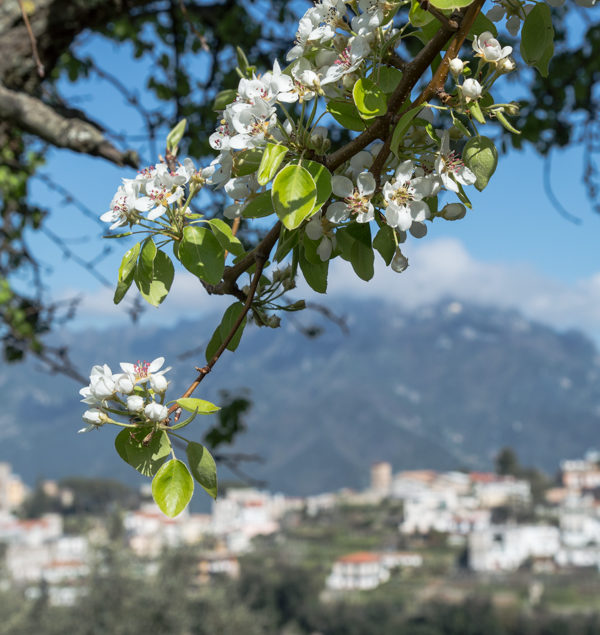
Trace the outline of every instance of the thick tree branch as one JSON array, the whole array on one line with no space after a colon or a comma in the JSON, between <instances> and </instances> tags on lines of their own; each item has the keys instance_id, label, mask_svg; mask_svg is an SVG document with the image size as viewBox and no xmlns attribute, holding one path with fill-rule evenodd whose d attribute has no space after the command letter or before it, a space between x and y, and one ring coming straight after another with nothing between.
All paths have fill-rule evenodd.
<instances>
[{"instance_id":1,"label":"thick tree branch","mask_svg":"<svg viewBox=\"0 0 600 635\"><path fill-rule=\"evenodd\" d=\"M132 151L122 151L118 149L105 139L101 131L90 123L74 118L66 118L41 101L24 93L17 92L0 85L0 117L27 132L36 135L55 146L69 149L74 151L104 158L119 165L137 166L138 160L137 154Z\"/></svg>"}]
</instances>

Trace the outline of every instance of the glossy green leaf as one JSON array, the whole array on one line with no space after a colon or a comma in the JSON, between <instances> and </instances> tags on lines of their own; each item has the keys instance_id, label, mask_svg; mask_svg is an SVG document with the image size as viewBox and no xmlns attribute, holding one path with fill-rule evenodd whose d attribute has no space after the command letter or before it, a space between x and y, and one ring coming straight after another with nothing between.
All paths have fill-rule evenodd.
<instances>
[{"instance_id":1,"label":"glossy green leaf","mask_svg":"<svg viewBox=\"0 0 600 635\"><path fill-rule=\"evenodd\" d=\"M153 306L157 306L162 303L167 296L171 287L174 276L174 267L172 262L168 255L162 251L158 250L153 262L153 272L150 281L146 278L140 280L137 276L139 269L139 265L136 269L136 274L135 281L139 291L143 298Z\"/></svg>"},{"instance_id":2,"label":"glossy green leaf","mask_svg":"<svg viewBox=\"0 0 600 635\"><path fill-rule=\"evenodd\" d=\"M319 293L326 293L327 287L327 281L329 261L322 262L319 264L315 264L308 261L304 253L304 249L300 249L299 258L299 262L300 268L305 279L312 289Z\"/></svg>"},{"instance_id":3,"label":"glossy green leaf","mask_svg":"<svg viewBox=\"0 0 600 635\"><path fill-rule=\"evenodd\" d=\"M395 253L396 245L394 238L394 230L387 225L382 225L373 240L373 246L380 254L385 262L386 265L389 265Z\"/></svg>"},{"instance_id":4,"label":"glossy green leaf","mask_svg":"<svg viewBox=\"0 0 600 635\"><path fill-rule=\"evenodd\" d=\"M185 509L192 497L194 488L193 480L186 465L181 461L177 459L173 459L162 465L154 477L152 483L152 494L156 503L163 513L169 517L175 517Z\"/></svg>"},{"instance_id":5,"label":"glossy green leaf","mask_svg":"<svg viewBox=\"0 0 600 635\"><path fill-rule=\"evenodd\" d=\"M331 195L332 191L331 182L332 175L327 168L321 164L314 161L303 161L302 165L311 175L316 185L316 200L311 215L317 212L327 201Z\"/></svg>"},{"instance_id":6,"label":"glossy green leaf","mask_svg":"<svg viewBox=\"0 0 600 635\"><path fill-rule=\"evenodd\" d=\"M210 496L216 499L217 495L217 475L216 464L210 452L202 445L191 441L186 448L186 452L191 472L196 481L201 485Z\"/></svg>"},{"instance_id":7,"label":"glossy green leaf","mask_svg":"<svg viewBox=\"0 0 600 635\"><path fill-rule=\"evenodd\" d=\"M387 109L387 99L385 94L370 78L360 78L355 84L352 92L354 102L359 112L363 119L369 119L386 114Z\"/></svg>"},{"instance_id":8,"label":"glossy green leaf","mask_svg":"<svg viewBox=\"0 0 600 635\"><path fill-rule=\"evenodd\" d=\"M298 164L293 164L285 167L278 173L273 182L271 193L273 205L276 213L286 228L295 230L312 213L316 200L316 185L310 173Z\"/></svg>"},{"instance_id":9,"label":"glossy green leaf","mask_svg":"<svg viewBox=\"0 0 600 635\"><path fill-rule=\"evenodd\" d=\"M257 177L259 185L265 185L272 180L284 159L288 151L287 146L268 143L265 148L259 168Z\"/></svg>"},{"instance_id":10,"label":"glossy green leaf","mask_svg":"<svg viewBox=\"0 0 600 635\"><path fill-rule=\"evenodd\" d=\"M145 427L138 430L124 429L115 437L115 448L122 459L143 475L150 477L155 475L170 453L170 444L165 431L155 431L149 440L148 436L152 431L152 427ZM147 439L145 446L144 439Z\"/></svg>"},{"instance_id":11,"label":"glossy green leaf","mask_svg":"<svg viewBox=\"0 0 600 635\"><path fill-rule=\"evenodd\" d=\"M181 398L177 400L177 404L182 408L190 412L195 412L198 414L207 415L218 411L221 408L208 401L196 398Z\"/></svg>"},{"instance_id":12,"label":"glossy green leaf","mask_svg":"<svg viewBox=\"0 0 600 635\"><path fill-rule=\"evenodd\" d=\"M245 250L242 244L236 236L234 236L231 228L227 223L220 219L211 219L209 223L216 238L223 249L237 256L245 253Z\"/></svg>"},{"instance_id":13,"label":"glossy green leaf","mask_svg":"<svg viewBox=\"0 0 600 635\"><path fill-rule=\"evenodd\" d=\"M352 250L355 240L348 231L348 227L343 227L336 230L336 250L343 259L349 262L351 261Z\"/></svg>"},{"instance_id":14,"label":"glossy green leaf","mask_svg":"<svg viewBox=\"0 0 600 635\"><path fill-rule=\"evenodd\" d=\"M370 227L369 223L358 223L354 222L347 226L346 230L354 240L361 243L365 246L371 248L371 234Z\"/></svg>"},{"instance_id":15,"label":"glossy green leaf","mask_svg":"<svg viewBox=\"0 0 600 635\"><path fill-rule=\"evenodd\" d=\"M187 120L184 118L176 124L168 134L166 141L166 146L169 151L172 152L177 148L180 142L183 137L187 123Z\"/></svg>"},{"instance_id":16,"label":"glossy green leaf","mask_svg":"<svg viewBox=\"0 0 600 635\"><path fill-rule=\"evenodd\" d=\"M483 190L487 185L497 166L498 158L498 152L492 140L486 137L480 136L478 137L473 137L465 144L462 156L465 163L477 178L475 186L479 191Z\"/></svg>"},{"instance_id":17,"label":"glossy green leaf","mask_svg":"<svg viewBox=\"0 0 600 635\"><path fill-rule=\"evenodd\" d=\"M333 100L327 104L327 111L333 116L335 120L345 128L355 131L363 131L366 126L357 109L354 104L347 101Z\"/></svg>"},{"instance_id":18,"label":"glossy green leaf","mask_svg":"<svg viewBox=\"0 0 600 635\"><path fill-rule=\"evenodd\" d=\"M157 248L152 238L147 238L142 244L137 264L136 279L151 281L153 274L154 262L157 252Z\"/></svg>"},{"instance_id":19,"label":"glossy green leaf","mask_svg":"<svg viewBox=\"0 0 600 635\"><path fill-rule=\"evenodd\" d=\"M418 0L412 0L412 4L409 13L409 20L411 25L418 28L423 26L427 24L433 20L434 16L429 12L422 9Z\"/></svg>"},{"instance_id":20,"label":"glossy green leaf","mask_svg":"<svg viewBox=\"0 0 600 635\"><path fill-rule=\"evenodd\" d=\"M305 258L312 264L319 264L322 262L320 257L317 251L320 241L311 239L305 234L304 234L302 242Z\"/></svg>"},{"instance_id":21,"label":"glossy green leaf","mask_svg":"<svg viewBox=\"0 0 600 635\"><path fill-rule=\"evenodd\" d=\"M118 304L123 298L133 282L136 264L139 254L141 246L141 243L137 243L125 253L118 271L118 281L113 300L115 304Z\"/></svg>"},{"instance_id":22,"label":"glossy green leaf","mask_svg":"<svg viewBox=\"0 0 600 635\"><path fill-rule=\"evenodd\" d=\"M406 133L412 124L413 120L423 107L421 104L419 106L412 108L402 115L394 130L390 147L392 152L397 156L400 143L401 143Z\"/></svg>"},{"instance_id":23,"label":"glossy green leaf","mask_svg":"<svg viewBox=\"0 0 600 635\"><path fill-rule=\"evenodd\" d=\"M244 306L241 302L236 302L229 306L225 312L220 324L216 328L207 346L205 354L207 363L211 360L224 341L233 328ZM227 346L227 350L235 351L238 346L246 324L246 317L244 317L234 336Z\"/></svg>"},{"instance_id":24,"label":"glossy green leaf","mask_svg":"<svg viewBox=\"0 0 600 635\"><path fill-rule=\"evenodd\" d=\"M469 6L475 0L429 0L431 4L435 7L443 10L448 9L457 9Z\"/></svg>"},{"instance_id":25,"label":"glossy green leaf","mask_svg":"<svg viewBox=\"0 0 600 635\"><path fill-rule=\"evenodd\" d=\"M271 196L271 190L261 193L250 201L244 208L241 215L245 218L258 218L268 216L274 212Z\"/></svg>"},{"instance_id":26,"label":"glossy green leaf","mask_svg":"<svg viewBox=\"0 0 600 635\"><path fill-rule=\"evenodd\" d=\"M179 246L179 257L183 265L193 274L211 284L216 284L222 279L225 263L225 257L224 250L215 236L209 229L195 226L187 226L183 232L183 237Z\"/></svg>"}]
</instances>

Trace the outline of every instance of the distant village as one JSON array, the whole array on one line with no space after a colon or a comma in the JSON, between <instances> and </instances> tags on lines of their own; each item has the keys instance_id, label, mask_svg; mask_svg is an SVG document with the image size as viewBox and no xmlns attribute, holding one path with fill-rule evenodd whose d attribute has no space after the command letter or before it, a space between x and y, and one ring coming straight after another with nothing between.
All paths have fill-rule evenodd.
<instances>
[{"instance_id":1,"label":"distant village","mask_svg":"<svg viewBox=\"0 0 600 635\"><path fill-rule=\"evenodd\" d=\"M253 550L253 538L280 533L285 515L302 513L308 519L342 506L377 506L388 500L401 501L403 513L398 526L399 537L424 536L437 533L454 546L464 546L467 555L466 566L476 575L516 571L525 565L545 573L580 567L600 569L600 453L591 451L582 459L561 461L558 484L545 490L543 500L534 502L529 481L513 476L501 476L494 473L422 470L393 473L392 465L382 461L371 466L370 487L363 491L344 490L301 498L247 488L230 488L214 502L210 515L184 512L175 519L166 518L152 503L143 503L138 510L123 512L122 522L126 545L145 565L147 573L152 573L152 566L166 549L210 543L211 548L198 552L197 583L202 585L216 575L239 576L241 556ZM106 524L101 518L82 535L65 532L65 517L56 513L25 521L18 514L29 491L7 463L0 463L0 541L4 546L0 582L3 588L19 586L33 599L43 585L54 605L73 605L85 590L85 579L98 564L98 549L109 540ZM403 551L360 551L349 553L333 561L324 589L330 593L374 589L388 580L395 569L422 567L427 551L410 549ZM67 507L72 493L51 480L41 483L46 496L59 498ZM499 508L535 511L521 516L530 520L498 519Z\"/></svg>"}]
</instances>

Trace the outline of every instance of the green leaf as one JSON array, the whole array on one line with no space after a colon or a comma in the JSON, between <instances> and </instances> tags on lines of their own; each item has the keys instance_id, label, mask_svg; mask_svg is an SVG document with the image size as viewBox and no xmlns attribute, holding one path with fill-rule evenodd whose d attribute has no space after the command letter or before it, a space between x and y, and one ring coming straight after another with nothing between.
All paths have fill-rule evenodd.
<instances>
[{"instance_id":1,"label":"green leaf","mask_svg":"<svg viewBox=\"0 0 600 635\"><path fill-rule=\"evenodd\" d=\"M211 360L232 329L239 316L243 309L244 305L240 302L236 302L228 307L220 323L215 330L207 346L205 354L207 363ZM236 331L234 336L227 346L227 350L235 351L238 346L246 324L246 316Z\"/></svg>"},{"instance_id":2,"label":"green leaf","mask_svg":"<svg viewBox=\"0 0 600 635\"><path fill-rule=\"evenodd\" d=\"M336 237L336 250L344 260L351 262L352 248L355 242L355 240L348 231L348 227L342 227L337 230L335 235Z\"/></svg>"},{"instance_id":3,"label":"green leaf","mask_svg":"<svg viewBox=\"0 0 600 635\"><path fill-rule=\"evenodd\" d=\"M236 99L237 95L237 89L226 89L218 93L213 104L213 110L217 111L221 111L225 110L226 106L231 103Z\"/></svg>"},{"instance_id":4,"label":"green leaf","mask_svg":"<svg viewBox=\"0 0 600 635\"><path fill-rule=\"evenodd\" d=\"M394 238L394 230L388 225L382 225L379 230L373 241L373 246L380 254L385 262L386 265L389 265L395 253L396 245Z\"/></svg>"},{"instance_id":5,"label":"green leaf","mask_svg":"<svg viewBox=\"0 0 600 635\"><path fill-rule=\"evenodd\" d=\"M258 148L248 149L240 151L234 155L234 164L233 171L236 176L244 176L252 174L258 170L263 156L263 150Z\"/></svg>"},{"instance_id":6,"label":"green leaf","mask_svg":"<svg viewBox=\"0 0 600 635\"><path fill-rule=\"evenodd\" d=\"M477 16L467 35L468 40L473 40L475 36L479 36L481 34L485 32L491 32L494 38L498 36L497 29L493 22L482 13L480 11Z\"/></svg>"},{"instance_id":7,"label":"green leaf","mask_svg":"<svg viewBox=\"0 0 600 635\"><path fill-rule=\"evenodd\" d=\"M462 156L465 163L477 178L475 186L480 192L486 187L497 166L498 158L498 152L492 140L486 137L480 136L478 137L473 137L465 144Z\"/></svg>"},{"instance_id":8,"label":"green leaf","mask_svg":"<svg viewBox=\"0 0 600 635\"><path fill-rule=\"evenodd\" d=\"M166 146L169 151L172 152L178 147L178 145L183 137L187 123L187 120L184 118L176 124L168 134L166 141Z\"/></svg>"},{"instance_id":9,"label":"green leaf","mask_svg":"<svg viewBox=\"0 0 600 635\"><path fill-rule=\"evenodd\" d=\"M278 242L278 246L274 258L279 264L298 243L300 232L287 230L284 226L281 230Z\"/></svg>"},{"instance_id":10,"label":"green leaf","mask_svg":"<svg viewBox=\"0 0 600 635\"><path fill-rule=\"evenodd\" d=\"M497 118L506 129L514 134L521 134L521 132L512 125L501 110L496 110L495 114Z\"/></svg>"},{"instance_id":11,"label":"green leaf","mask_svg":"<svg viewBox=\"0 0 600 635\"><path fill-rule=\"evenodd\" d=\"M305 233L302 242L304 250L304 254L307 260L312 264L319 264L322 262L320 257L317 251L320 241L310 239Z\"/></svg>"},{"instance_id":12,"label":"green leaf","mask_svg":"<svg viewBox=\"0 0 600 635\"><path fill-rule=\"evenodd\" d=\"M386 114L387 109L387 99L384 92L369 78L360 78L355 84L352 92L354 102L359 112L363 119L369 119Z\"/></svg>"},{"instance_id":13,"label":"green leaf","mask_svg":"<svg viewBox=\"0 0 600 635\"><path fill-rule=\"evenodd\" d=\"M115 448L122 459L143 475L149 477L154 476L169 455L171 450L169 440L165 432L156 430L145 446L143 441L153 429L149 426L137 430L123 429L115 439Z\"/></svg>"},{"instance_id":14,"label":"green leaf","mask_svg":"<svg viewBox=\"0 0 600 635\"><path fill-rule=\"evenodd\" d=\"M327 287L327 281L329 261L322 262L319 264L314 264L308 261L304 254L304 250L300 248L299 259L300 268L307 282L312 289L319 293L326 293Z\"/></svg>"},{"instance_id":15,"label":"green leaf","mask_svg":"<svg viewBox=\"0 0 600 635\"><path fill-rule=\"evenodd\" d=\"M310 173L298 164L285 166L274 179L271 193L274 209L285 227L289 229L296 229L312 213L316 200L316 185Z\"/></svg>"},{"instance_id":16,"label":"green leaf","mask_svg":"<svg viewBox=\"0 0 600 635\"><path fill-rule=\"evenodd\" d=\"M140 243L137 243L125 253L118 271L118 281L114 296L114 303L117 304L121 301L132 284L134 277L136 263L138 258L141 246Z\"/></svg>"},{"instance_id":17,"label":"green leaf","mask_svg":"<svg viewBox=\"0 0 600 635\"><path fill-rule=\"evenodd\" d=\"M277 171L284 159L288 151L287 146L273 144L269 143L265 148L260 165L258 169L258 183L261 185L265 185L273 179Z\"/></svg>"},{"instance_id":18,"label":"green leaf","mask_svg":"<svg viewBox=\"0 0 600 635\"><path fill-rule=\"evenodd\" d=\"M331 182L332 175L327 168L321 164L313 161L303 161L302 164L305 169L311 174L316 185L316 200L311 215L317 212L327 201L331 195L332 191Z\"/></svg>"},{"instance_id":19,"label":"green leaf","mask_svg":"<svg viewBox=\"0 0 600 635\"><path fill-rule=\"evenodd\" d=\"M352 238L367 247L371 248L371 234L370 227L369 223L360 223L354 222L347 226L346 230Z\"/></svg>"},{"instance_id":20,"label":"green leaf","mask_svg":"<svg viewBox=\"0 0 600 635\"><path fill-rule=\"evenodd\" d=\"M471 101L468 106L469 111L475 120L482 124L486 124L486 120L481 110L479 103L476 101Z\"/></svg>"},{"instance_id":21,"label":"green leaf","mask_svg":"<svg viewBox=\"0 0 600 635\"><path fill-rule=\"evenodd\" d=\"M379 66L379 72L378 85L384 93L389 94L393 93L393 92L402 78L402 72L398 69L394 67L384 66Z\"/></svg>"},{"instance_id":22,"label":"green leaf","mask_svg":"<svg viewBox=\"0 0 600 635\"><path fill-rule=\"evenodd\" d=\"M202 445L191 441L186 448L186 452L191 472L193 476L196 480L212 498L216 499L217 495L217 473L215 461L209 451Z\"/></svg>"},{"instance_id":23,"label":"green leaf","mask_svg":"<svg viewBox=\"0 0 600 635\"><path fill-rule=\"evenodd\" d=\"M245 250L242 244L237 237L233 235L231 227L227 223L220 219L211 219L209 223L214 234L222 248L236 256L244 254Z\"/></svg>"},{"instance_id":24,"label":"green leaf","mask_svg":"<svg viewBox=\"0 0 600 635\"><path fill-rule=\"evenodd\" d=\"M157 252L157 248L152 238L147 238L142 244L137 266L136 277L142 280L147 280L148 282L152 280L154 266L154 262Z\"/></svg>"},{"instance_id":25,"label":"green leaf","mask_svg":"<svg viewBox=\"0 0 600 635\"><path fill-rule=\"evenodd\" d=\"M271 191L266 191L261 193L250 201L242 210L242 216L246 218L258 218L268 216L274 212L271 196Z\"/></svg>"},{"instance_id":26,"label":"green leaf","mask_svg":"<svg viewBox=\"0 0 600 635\"><path fill-rule=\"evenodd\" d=\"M177 404L182 408L190 412L197 412L197 414L207 415L218 411L221 408L208 401L196 398L182 398L177 400Z\"/></svg>"},{"instance_id":27,"label":"green leaf","mask_svg":"<svg viewBox=\"0 0 600 635\"><path fill-rule=\"evenodd\" d=\"M390 147L393 153L397 156L400 143L403 140L404 136L412 124L413 120L420 110L424 107L421 105L413 108L404 113L398 122L394 130Z\"/></svg>"},{"instance_id":28,"label":"green leaf","mask_svg":"<svg viewBox=\"0 0 600 635\"><path fill-rule=\"evenodd\" d=\"M417 28L425 25L432 21L434 17L431 13L422 9L418 1L419 0L412 0L412 4L409 13L409 18L410 24Z\"/></svg>"},{"instance_id":29,"label":"green leaf","mask_svg":"<svg viewBox=\"0 0 600 635\"><path fill-rule=\"evenodd\" d=\"M183 511L190 501L193 495L194 485L193 480L186 465L181 461L177 459L172 459L163 465L155 475L152 482L152 494L155 501L158 506L164 514L171 518L176 516Z\"/></svg>"},{"instance_id":30,"label":"green leaf","mask_svg":"<svg viewBox=\"0 0 600 635\"><path fill-rule=\"evenodd\" d=\"M327 103L327 111L333 116L335 120L345 128L355 131L363 131L365 128L365 123L361 118L359 113L354 104L347 101L334 100Z\"/></svg>"},{"instance_id":31,"label":"green leaf","mask_svg":"<svg viewBox=\"0 0 600 635\"><path fill-rule=\"evenodd\" d=\"M430 3L435 7L443 10L448 9L456 9L466 7L473 3L474 0L430 0Z\"/></svg>"},{"instance_id":32,"label":"green leaf","mask_svg":"<svg viewBox=\"0 0 600 635\"><path fill-rule=\"evenodd\" d=\"M187 226L183 232L183 237L179 246L179 257L183 265L193 274L211 284L216 284L222 279L225 263L224 250L215 236L209 229L195 226Z\"/></svg>"},{"instance_id":33,"label":"green leaf","mask_svg":"<svg viewBox=\"0 0 600 635\"><path fill-rule=\"evenodd\" d=\"M355 241L352 247L350 261L355 272L361 279L368 281L374 276L374 254L373 249L370 245L368 247L359 241Z\"/></svg>"},{"instance_id":34,"label":"green leaf","mask_svg":"<svg viewBox=\"0 0 600 635\"><path fill-rule=\"evenodd\" d=\"M153 272L150 281L146 278L139 280L137 274L140 269L138 260L138 266L136 269L136 275L135 281L139 291L143 298L153 306L157 306L161 304L167 296L171 287L174 276L174 269L172 261L167 254L162 251L158 250L153 262Z\"/></svg>"},{"instance_id":35,"label":"green leaf","mask_svg":"<svg viewBox=\"0 0 600 635\"><path fill-rule=\"evenodd\" d=\"M526 17L523 24L521 32L521 43L520 48L523 59L529 66L536 66L542 75L547 71L548 64L553 51L554 30L552 24L551 12L549 6L544 3L537 3Z\"/></svg>"}]
</instances>

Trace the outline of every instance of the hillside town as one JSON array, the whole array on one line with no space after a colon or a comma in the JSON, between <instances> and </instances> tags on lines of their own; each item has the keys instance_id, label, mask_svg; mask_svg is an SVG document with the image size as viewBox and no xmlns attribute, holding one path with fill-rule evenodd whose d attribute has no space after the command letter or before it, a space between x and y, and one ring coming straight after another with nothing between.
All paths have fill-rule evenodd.
<instances>
[{"instance_id":1,"label":"hillside town","mask_svg":"<svg viewBox=\"0 0 600 635\"><path fill-rule=\"evenodd\" d=\"M137 508L120 513L124 543L131 554L138 558L143 575L156 573L156 561L165 550L197 545L197 584L205 584L214 576L238 577L241 556L252 552L257 536L277 536L290 517L304 523L340 508L375 508L390 500L401 505L401 518L397 525L398 544L406 548L375 550L368 548L333 558L324 591L331 593L373 589L387 582L395 570L418 569L427 561L428 553L417 539L433 535L466 552L466 566L473 576L514 572L525 566L547 573L582 567L600 570L600 453L590 451L582 459L562 461L556 482L534 497L529 479L487 472L417 470L394 473L391 464L382 461L371 466L369 487L362 491L344 490L305 497L290 497L246 487L230 488L214 502L210 515L185 512L172 520L161 513L144 491L144 502ZM76 533L66 527L65 514L51 513L35 518L22 518L21 510L29 495L28 489L6 462L0 465L0 541L4 546L0 585L22 588L27 596L35 597L43 584L53 604L72 606L86 589L85 580L101 562L102 547L110 541L106 519L98 518L87 524L86 532ZM40 483L44 494L68 508L74 493L51 480Z\"/></svg>"}]
</instances>

